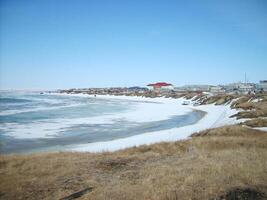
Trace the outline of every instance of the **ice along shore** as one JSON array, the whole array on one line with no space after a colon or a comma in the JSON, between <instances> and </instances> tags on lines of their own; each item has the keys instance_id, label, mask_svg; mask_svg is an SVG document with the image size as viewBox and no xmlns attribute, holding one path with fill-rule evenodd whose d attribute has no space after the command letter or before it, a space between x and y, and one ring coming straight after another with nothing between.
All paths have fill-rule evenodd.
<instances>
[{"instance_id":1,"label":"ice along shore","mask_svg":"<svg viewBox=\"0 0 267 200\"><path fill-rule=\"evenodd\" d=\"M188 105L183 105L185 98L179 98L177 99L161 97L154 98L131 96L122 96L104 95L95 97L97 98L116 99L138 101L155 102L165 106L158 106L157 111L150 110L151 113L143 114L143 116L139 116L139 120L143 120L140 118L152 118L159 119L162 112L162 115L166 115L166 109L180 109L182 113L195 110L202 111L206 113L203 118L196 123L191 125L159 131L149 132L143 134L131 136L126 138L118 139L110 141L99 142L84 144L76 145L72 145L68 147L67 151L87 152L103 152L107 151L110 152L132 147L143 145L147 145L162 142L167 142L181 140L186 139L192 134L206 129L219 127L221 126L235 124L242 121L235 118L231 118L229 117L237 113L236 109L231 109L230 104L224 105L216 105L212 104L204 105L200 105L196 107L192 105L193 101ZM92 97L94 96L79 94L77 95ZM145 111L148 112L149 108ZM71 93L66 95L72 95Z\"/></svg>"}]
</instances>

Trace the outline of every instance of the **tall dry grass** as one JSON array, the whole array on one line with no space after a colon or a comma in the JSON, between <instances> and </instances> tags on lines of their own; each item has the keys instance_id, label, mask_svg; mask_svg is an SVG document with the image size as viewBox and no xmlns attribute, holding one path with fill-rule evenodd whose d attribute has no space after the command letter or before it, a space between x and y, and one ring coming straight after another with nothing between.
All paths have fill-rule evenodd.
<instances>
[{"instance_id":1,"label":"tall dry grass","mask_svg":"<svg viewBox=\"0 0 267 200\"><path fill-rule=\"evenodd\" d=\"M236 117L238 119L242 119L240 118L247 119L255 119L265 117L267 117L267 95L265 94L255 94L251 95L241 95L243 96L237 95L232 99L231 108L236 109L239 111L238 113L232 116L232 117Z\"/></svg>"},{"instance_id":2,"label":"tall dry grass","mask_svg":"<svg viewBox=\"0 0 267 200\"><path fill-rule=\"evenodd\" d=\"M267 127L267 119L255 118L257 119L248 120L242 123L242 124L246 125L250 127Z\"/></svg>"},{"instance_id":3,"label":"tall dry grass","mask_svg":"<svg viewBox=\"0 0 267 200\"><path fill-rule=\"evenodd\" d=\"M93 154L89 153L53 153L43 154L0 156L0 199L59 199L72 193L88 187L93 187L92 191L79 198L82 199L113 199L118 200L127 199L176 200L224 198L226 193L234 188L249 188L263 194L267 194L267 133L239 126L227 126L194 134L190 140L181 141L170 143L161 143L148 146L142 146L112 153Z\"/></svg>"}]
</instances>

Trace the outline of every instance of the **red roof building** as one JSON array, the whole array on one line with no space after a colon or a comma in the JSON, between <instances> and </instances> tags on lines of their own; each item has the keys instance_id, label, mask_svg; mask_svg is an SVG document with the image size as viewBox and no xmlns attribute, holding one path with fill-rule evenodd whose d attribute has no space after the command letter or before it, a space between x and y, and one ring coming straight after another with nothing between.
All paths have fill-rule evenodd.
<instances>
[{"instance_id":1,"label":"red roof building","mask_svg":"<svg viewBox=\"0 0 267 200\"><path fill-rule=\"evenodd\" d=\"M163 89L173 89L173 85L169 83L163 82L159 82L155 83L149 84L147 86L152 89L156 90Z\"/></svg>"}]
</instances>

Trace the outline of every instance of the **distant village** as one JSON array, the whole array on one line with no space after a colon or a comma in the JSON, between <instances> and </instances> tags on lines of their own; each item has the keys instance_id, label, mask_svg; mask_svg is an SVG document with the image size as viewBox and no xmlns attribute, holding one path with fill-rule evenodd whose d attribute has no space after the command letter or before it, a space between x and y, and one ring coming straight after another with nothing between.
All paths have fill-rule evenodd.
<instances>
[{"instance_id":1,"label":"distant village","mask_svg":"<svg viewBox=\"0 0 267 200\"><path fill-rule=\"evenodd\" d=\"M140 96L148 96L152 97L161 96L170 96L177 95L183 93L208 93L212 95L225 94L248 94L267 93L267 80L263 80L258 83L243 83L241 82L224 85L187 85L179 87L175 87L173 84L164 82L151 83L146 85L146 87L141 87L137 86L131 87L122 87L100 88L76 88L64 90L60 90L57 92L63 93L78 94L83 93L81 94L100 95L108 95L106 94L115 95Z\"/></svg>"}]
</instances>

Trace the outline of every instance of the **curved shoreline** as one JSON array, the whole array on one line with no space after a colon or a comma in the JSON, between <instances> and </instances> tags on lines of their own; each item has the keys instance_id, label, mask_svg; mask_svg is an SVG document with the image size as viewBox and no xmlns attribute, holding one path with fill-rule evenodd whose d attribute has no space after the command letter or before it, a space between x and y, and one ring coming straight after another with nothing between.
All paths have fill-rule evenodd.
<instances>
[{"instance_id":1,"label":"curved shoreline","mask_svg":"<svg viewBox=\"0 0 267 200\"><path fill-rule=\"evenodd\" d=\"M79 142L75 142L65 143L62 148L45 146L40 148L35 152L49 151L53 152L62 151L95 152L110 151L115 151L136 146L145 145L162 142L167 142L187 139L192 134L196 132L225 125L234 124L240 121L229 117L237 113L237 111L230 108L230 105L226 105L216 106L212 104L207 105L193 106L192 105L194 101L190 101L190 105L182 105L185 100L184 98L172 98L158 97L154 98L137 96L124 96L102 95L97 95L97 96L85 94L68 94L53 94L51 95L74 96L88 98L95 98L119 103L128 101L134 102L130 109L114 114L110 114L86 118L82 118L83 122L91 124L96 123L110 123L117 119L122 119L130 122L143 123L148 123L172 119L173 117L186 115L195 111L205 113L204 116L199 117L190 123L166 127L151 129L141 130L135 134L131 134L130 130L124 130L119 137L112 136L109 140L93 140L89 143L84 143L88 141L83 140ZM76 121L64 119L62 122L65 122L64 127L82 122L80 117ZM49 137L37 131L38 135L34 135L38 139L40 136L40 139ZM19 138L34 138L33 135L16 135ZM52 133L51 138L56 137L57 133L54 129L48 130ZM61 120L58 120L59 126L55 128L62 126ZM45 124L48 125L49 121Z\"/></svg>"},{"instance_id":2,"label":"curved shoreline","mask_svg":"<svg viewBox=\"0 0 267 200\"><path fill-rule=\"evenodd\" d=\"M186 107L187 109L203 111L207 114L196 123L191 125L159 131L150 132L132 136L126 138L118 139L110 141L98 142L85 144L75 145L70 145L66 151L91 152L101 152L108 151L110 152L132 147L136 147L142 145L147 145L155 143L164 142L168 142L186 139L193 133L205 130L205 129L214 128L226 125L235 124L240 121L230 117L238 112L235 110L231 109L229 105L216 105L211 104L207 105L201 105L196 107L189 105L183 106L182 103L185 99L181 98L176 99L163 97L151 98L131 96L123 96L101 95L96 98L105 98L127 100L144 101L163 103L172 104L174 103L182 107ZM92 95L81 95L89 97L88 96L92 97Z\"/></svg>"},{"instance_id":3,"label":"curved shoreline","mask_svg":"<svg viewBox=\"0 0 267 200\"><path fill-rule=\"evenodd\" d=\"M120 104L124 105L128 108L119 112L109 113L93 116L73 118L58 118L46 120L37 120L31 123L23 124L12 124L12 131L3 136L3 140L5 143L5 148L1 148L1 153L33 153L49 151L51 152L64 151L68 150L72 146L86 144L90 144L98 142L108 142L151 132L158 132L194 124L202 118L204 114L202 111L193 110L187 107L183 107L174 99L167 99L161 98L157 99L137 97L115 96L97 96L97 97L81 94L75 95L63 94L68 99L75 96L87 99L93 99L97 102L105 102L115 104ZM81 137L73 132L72 134L71 127L83 125L93 126L95 124L101 126L101 124L114 124L114 131L108 129L103 131L99 130L98 134L94 133ZM69 136L63 137L60 136L60 131L64 130L66 134L70 134ZM122 127L128 122L129 129ZM62 96L59 94L54 94L57 96ZM132 129L131 124L134 125ZM45 99L50 97L44 97Z\"/></svg>"}]
</instances>

